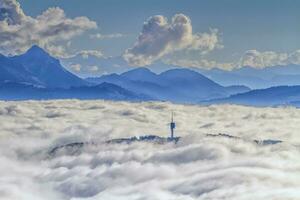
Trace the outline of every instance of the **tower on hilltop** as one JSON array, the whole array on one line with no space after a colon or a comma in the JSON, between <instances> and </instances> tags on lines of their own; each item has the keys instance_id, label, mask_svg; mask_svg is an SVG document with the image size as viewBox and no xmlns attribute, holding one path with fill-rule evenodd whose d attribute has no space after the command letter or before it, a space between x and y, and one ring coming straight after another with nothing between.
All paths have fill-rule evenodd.
<instances>
[{"instance_id":1,"label":"tower on hilltop","mask_svg":"<svg viewBox=\"0 0 300 200\"><path fill-rule=\"evenodd\" d=\"M174 137L174 130L176 126L176 125L173 118L174 117L173 114L174 116L173 111L171 117L170 129L171 133L171 137L170 137L173 141Z\"/></svg>"}]
</instances>

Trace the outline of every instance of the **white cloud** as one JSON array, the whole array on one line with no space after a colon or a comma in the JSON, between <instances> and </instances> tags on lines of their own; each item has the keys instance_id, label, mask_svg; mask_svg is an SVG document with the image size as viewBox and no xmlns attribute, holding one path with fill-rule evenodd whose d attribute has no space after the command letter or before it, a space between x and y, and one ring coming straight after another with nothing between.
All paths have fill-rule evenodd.
<instances>
[{"instance_id":1,"label":"white cloud","mask_svg":"<svg viewBox=\"0 0 300 200\"><path fill-rule=\"evenodd\" d=\"M238 64L238 66L250 66L258 68L262 68L279 65L298 64L300 64L300 50L297 50L293 52L289 53L282 53L278 52L270 51L261 52L256 50L248 50L250 51L246 51L240 60Z\"/></svg>"},{"instance_id":2,"label":"white cloud","mask_svg":"<svg viewBox=\"0 0 300 200\"><path fill-rule=\"evenodd\" d=\"M125 35L120 33L116 33L103 35L104 34L96 33L98 34L94 34L90 35L90 38L94 38L102 40L105 39L111 39L125 37Z\"/></svg>"},{"instance_id":3,"label":"white cloud","mask_svg":"<svg viewBox=\"0 0 300 200\"><path fill-rule=\"evenodd\" d=\"M88 67L88 71L93 72L97 72L99 69L99 67L95 65L93 66L88 66L87 69Z\"/></svg>"},{"instance_id":4,"label":"white cloud","mask_svg":"<svg viewBox=\"0 0 300 200\"><path fill-rule=\"evenodd\" d=\"M42 47L53 56L55 56L59 58L68 58L73 56L75 55L70 54L65 47L66 46L58 45L52 45L46 44L46 45Z\"/></svg>"},{"instance_id":5,"label":"white cloud","mask_svg":"<svg viewBox=\"0 0 300 200\"><path fill-rule=\"evenodd\" d=\"M71 64L70 67L71 70L76 72L80 72L82 68L83 67L79 64Z\"/></svg>"},{"instance_id":6,"label":"white cloud","mask_svg":"<svg viewBox=\"0 0 300 200\"><path fill-rule=\"evenodd\" d=\"M98 50L81 50L83 51L79 51L76 55L80 55L82 58L87 59L90 57L88 56L93 56L99 58L104 58L104 56L102 52Z\"/></svg>"},{"instance_id":7,"label":"white cloud","mask_svg":"<svg viewBox=\"0 0 300 200\"><path fill-rule=\"evenodd\" d=\"M95 65L90 66L82 67L82 65L77 63L78 64L72 63L71 63L68 65L71 71L78 72L83 72L87 73L92 72L94 73L99 71L99 67Z\"/></svg>"},{"instance_id":8,"label":"white cloud","mask_svg":"<svg viewBox=\"0 0 300 200\"><path fill-rule=\"evenodd\" d=\"M1 9L0 16L0 21L6 20L5 21L9 24L20 24L26 17L23 11L20 7L20 5L17 1L5 0L1 0L0 3L0 11Z\"/></svg>"},{"instance_id":9,"label":"white cloud","mask_svg":"<svg viewBox=\"0 0 300 200\"><path fill-rule=\"evenodd\" d=\"M79 73L79 72L86 73L92 73L99 72L100 68L96 65L87 65L83 67L81 64L77 63L69 63L68 66L70 67L68 67L71 71Z\"/></svg>"},{"instance_id":10,"label":"white cloud","mask_svg":"<svg viewBox=\"0 0 300 200\"><path fill-rule=\"evenodd\" d=\"M236 67L234 63L220 63L213 60L199 59L201 60L183 59L164 59L165 64L169 64L184 67L191 67L207 69L220 68L226 70L231 70Z\"/></svg>"},{"instance_id":11,"label":"white cloud","mask_svg":"<svg viewBox=\"0 0 300 200\"><path fill-rule=\"evenodd\" d=\"M73 19L67 18L63 10L56 7L48 9L35 18L25 15L19 4L16 0L0 0L0 7L1 11L0 20L0 51L7 54L10 53L14 54L23 52L34 44L36 44L49 50L52 50L59 43L63 41L68 41L75 36L79 35L87 30L97 28L97 24L86 17L77 17ZM63 51L61 46L59 51L54 51L55 54Z\"/></svg>"},{"instance_id":12,"label":"white cloud","mask_svg":"<svg viewBox=\"0 0 300 200\"><path fill-rule=\"evenodd\" d=\"M188 67L195 67L202 68L206 69L219 68L226 70L230 70L243 67L244 66L250 66L256 68L263 68L280 65L286 65L293 64L300 65L300 49L290 53L282 53L278 52L270 51L261 52L257 50L247 50L238 61L227 62L216 62L218 61L204 59L202 58L198 60L188 59L178 59L174 58L170 59L164 59L165 63L179 66Z\"/></svg>"},{"instance_id":13,"label":"white cloud","mask_svg":"<svg viewBox=\"0 0 300 200\"><path fill-rule=\"evenodd\" d=\"M296 64L300 64L300 50L298 50L294 51L294 52L290 54L288 59L290 63Z\"/></svg>"},{"instance_id":14,"label":"white cloud","mask_svg":"<svg viewBox=\"0 0 300 200\"><path fill-rule=\"evenodd\" d=\"M63 59L69 59L79 57L85 59L87 59L92 56L92 57L101 58L106 58L104 55L101 50L81 50L74 53L70 53L62 46L51 46L47 45L46 47L45 45L45 49L51 53L53 55Z\"/></svg>"},{"instance_id":15,"label":"white cloud","mask_svg":"<svg viewBox=\"0 0 300 200\"><path fill-rule=\"evenodd\" d=\"M176 51L189 49L194 50L198 50L204 53L211 51L217 48L221 48L220 41L218 36L218 32L215 28L209 33L199 33L193 34L192 30L192 26L190 18L182 14L176 14L169 23L164 16L158 15L151 17L144 23L142 31L139 36L138 39L132 48L126 50L123 56L128 63L132 65L141 66L148 65L166 55Z\"/></svg>"},{"instance_id":16,"label":"white cloud","mask_svg":"<svg viewBox=\"0 0 300 200\"><path fill-rule=\"evenodd\" d=\"M283 199L296 200L300 198L299 148L300 142L299 130L300 114L295 108L257 108L229 105L208 106L186 105L179 105L160 102L134 103L122 102L66 100L68 101L48 101L0 102L0 125L1 129L0 142L0 193L2 198L12 200L22 199L57 200L78 199L122 199L126 200L145 199L205 200L210 199L256 200L275 199ZM105 139L142 135L150 133L165 136L169 132L167 124L173 109L177 125L176 134L184 137L177 145L171 144L164 145L143 143L128 145L124 144L112 145L100 143ZM93 141L101 145L87 145L80 153L73 155L64 150L52 158L47 156L47 151L57 145L78 141ZM251 139L269 139L283 139L283 144L264 146L253 143ZM205 137L205 133L221 133L241 136L244 140Z\"/></svg>"},{"instance_id":17,"label":"white cloud","mask_svg":"<svg viewBox=\"0 0 300 200\"><path fill-rule=\"evenodd\" d=\"M246 51L240 60L240 66L251 66L257 68L263 68L268 66L283 65L287 64L288 58L288 54L284 53L277 53L272 51L260 52L256 50L249 50L247 51Z\"/></svg>"}]
</instances>

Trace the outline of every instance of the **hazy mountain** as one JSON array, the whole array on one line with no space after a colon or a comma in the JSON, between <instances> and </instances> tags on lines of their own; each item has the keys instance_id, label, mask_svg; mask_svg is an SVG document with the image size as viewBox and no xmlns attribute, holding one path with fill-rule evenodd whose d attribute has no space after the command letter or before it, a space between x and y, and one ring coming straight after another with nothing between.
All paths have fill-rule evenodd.
<instances>
[{"instance_id":1,"label":"hazy mountain","mask_svg":"<svg viewBox=\"0 0 300 200\"><path fill-rule=\"evenodd\" d=\"M37 78L36 78L22 65L0 54L0 82L18 82L36 84L40 84Z\"/></svg>"},{"instance_id":2,"label":"hazy mountain","mask_svg":"<svg viewBox=\"0 0 300 200\"><path fill-rule=\"evenodd\" d=\"M228 94L232 95L237 94L248 92L251 90L251 89L245 86L241 85L232 85L234 86L229 86L225 87Z\"/></svg>"},{"instance_id":3,"label":"hazy mountain","mask_svg":"<svg viewBox=\"0 0 300 200\"><path fill-rule=\"evenodd\" d=\"M153 82L159 81L159 76L147 68L142 67L132 70L128 71L121 74L121 77L133 81Z\"/></svg>"},{"instance_id":4,"label":"hazy mountain","mask_svg":"<svg viewBox=\"0 0 300 200\"><path fill-rule=\"evenodd\" d=\"M210 104L222 103L237 104L245 105L258 106L265 106L288 105L294 105L299 106L300 98L300 86L279 86L277 87L273 87L265 89L253 90L245 93L233 95L227 98L218 99L207 101L201 103Z\"/></svg>"},{"instance_id":5,"label":"hazy mountain","mask_svg":"<svg viewBox=\"0 0 300 200\"><path fill-rule=\"evenodd\" d=\"M127 90L119 86L113 84L105 83L100 84L95 86L85 86L66 88L44 88L38 87L31 85L18 83L14 83L10 82L11 83L4 83L0 84L0 100L24 100L33 99L37 100L58 99L70 99L74 98L79 99L97 99L120 100L138 101L145 100L152 100L151 98L144 95L135 94L135 93Z\"/></svg>"},{"instance_id":6,"label":"hazy mountain","mask_svg":"<svg viewBox=\"0 0 300 200\"><path fill-rule=\"evenodd\" d=\"M35 77L42 86L54 88L66 88L74 86L82 86L88 84L84 80L80 78L68 71L61 65L59 60L51 56L41 48L35 45L30 48L27 52L21 55L8 58L13 62L23 66L31 75ZM9 66L12 68L13 66ZM20 74L23 72L19 72Z\"/></svg>"},{"instance_id":7,"label":"hazy mountain","mask_svg":"<svg viewBox=\"0 0 300 200\"><path fill-rule=\"evenodd\" d=\"M249 91L249 88L242 86L237 86L230 88L224 87L218 84L197 72L187 69L172 69L159 74L156 74L146 68L139 68L120 74L121 75L115 74L105 75L100 77L88 78L85 80L95 83L109 82L123 87L137 93L142 93L151 96L156 99L172 101L177 102L194 103L200 100L218 98L230 96L232 94Z\"/></svg>"},{"instance_id":8,"label":"hazy mountain","mask_svg":"<svg viewBox=\"0 0 300 200\"><path fill-rule=\"evenodd\" d=\"M200 99L208 99L227 96L228 94L225 88L209 79L202 75L194 71L187 69L174 69L161 73L159 76L162 84L170 88L174 91L174 95L178 95L184 97L184 99L189 99L193 100Z\"/></svg>"}]
</instances>

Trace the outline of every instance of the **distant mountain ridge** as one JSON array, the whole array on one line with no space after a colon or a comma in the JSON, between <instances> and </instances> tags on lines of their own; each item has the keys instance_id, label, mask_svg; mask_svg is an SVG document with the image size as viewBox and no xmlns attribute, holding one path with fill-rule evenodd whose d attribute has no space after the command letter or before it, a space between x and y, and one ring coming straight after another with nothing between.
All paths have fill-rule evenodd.
<instances>
[{"instance_id":1,"label":"distant mountain ridge","mask_svg":"<svg viewBox=\"0 0 300 200\"><path fill-rule=\"evenodd\" d=\"M276 87L270 87L272 88L254 90L244 93L233 95L229 97L225 98L217 99L206 101L201 102L199 103L206 104L236 104L254 106L274 106L287 105L299 107L300 105L300 86L280 86Z\"/></svg>"},{"instance_id":2,"label":"distant mountain ridge","mask_svg":"<svg viewBox=\"0 0 300 200\"><path fill-rule=\"evenodd\" d=\"M156 99L184 103L195 103L201 100L218 98L231 96L229 95L241 92L245 92L250 90L249 88L242 86L236 86L232 88L223 87L197 72L187 69L173 69L157 74L146 68L137 68L121 74L120 75L116 74L105 75L100 77L87 78L86 80L90 82L99 84L100 83L107 82L121 86L129 90L151 96Z\"/></svg>"},{"instance_id":3,"label":"distant mountain ridge","mask_svg":"<svg viewBox=\"0 0 300 200\"><path fill-rule=\"evenodd\" d=\"M45 88L37 87L32 85L17 83L8 82L0 84L0 100L39 100L62 99L75 99L88 100L97 99L114 100L137 101L147 101L155 99L143 95L136 94L123 88L113 84L105 83L93 86L84 86L67 88Z\"/></svg>"}]
</instances>

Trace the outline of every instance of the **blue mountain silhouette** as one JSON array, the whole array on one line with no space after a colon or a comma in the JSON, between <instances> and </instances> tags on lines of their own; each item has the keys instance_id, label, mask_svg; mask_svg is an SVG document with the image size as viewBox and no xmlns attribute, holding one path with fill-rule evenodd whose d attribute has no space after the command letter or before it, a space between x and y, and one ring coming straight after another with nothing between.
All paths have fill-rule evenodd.
<instances>
[{"instance_id":1,"label":"blue mountain silhouette","mask_svg":"<svg viewBox=\"0 0 300 200\"><path fill-rule=\"evenodd\" d=\"M8 82L0 84L0 99L5 100L38 100L61 99L97 99L116 100L139 101L143 101L154 100L148 96L136 94L123 88L113 84L107 83L103 83L98 85L92 86L86 86L66 88L43 88L28 84L16 83L11 82Z\"/></svg>"},{"instance_id":2,"label":"blue mountain silhouette","mask_svg":"<svg viewBox=\"0 0 300 200\"><path fill-rule=\"evenodd\" d=\"M67 98L88 99L101 99L124 100L151 100L154 99L142 94L137 94L116 85L108 83L96 84L91 84L68 71L61 65L59 60L51 56L41 48L36 45L32 47L25 53L21 55L12 57L5 57L4 55L0 55L0 99L5 100L45 99L63 99Z\"/></svg>"},{"instance_id":3,"label":"blue mountain silhouette","mask_svg":"<svg viewBox=\"0 0 300 200\"><path fill-rule=\"evenodd\" d=\"M206 101L201 102L201 103L208 104L225 104L223 103L236 104L256 106L271 106L286 105L290 105L299 107L300 105L300 86L279 86L277 87L270 87L272 88L254 90L244 93L233 95L227 98L218 99Z\"/></svg>"},{"instance_id":4,"label":"blue mountain silhouette","mask_svg":"<svg viewBox=\"0 0 300 200\"><path fill-rule=\"evenodd\" d=\"M88 78L86 80L93 83L98 83L109 82L123 87L132 91L150 96L156 99L176 102L193 103L197 102L201 100L218 98L230 96L231 94L235 94L239 92L245 92L251 90L248 88L243 86L227 87L223 87L197 72L187 69L174 69L166 71L160 74L156 74L146 68L137 68L119 75L115 74L105 75L100 77Z\"/></svg>"},{"instance_id":5,"label":"blue mountain silhouette","mask_svg":"<svg viewBox=\"0 0 300 200\"><path fill-rule=\"evenodd\" d=\"M21 64L14 61L0 54L0 82L18 82L23 83L40 84L39 80L31 73Z\"/></svg>"},{"instance_id":6,"label":"blue mountain silhouette","mask_svg":"<svg viewBox=\"0 0 300 200\"><path fill-rule=\"evenodd\" d=\"M25 69L38 79L39 82L42 86L50 88L68 88L74 86L79 86L88 85L85 81L68 71L61 65L59 60L51 56L45 51L41 48L35 45L34 45L25 53L21 55L8 58L13 62L23 65Z\"/></svg>"}]
</instances>

